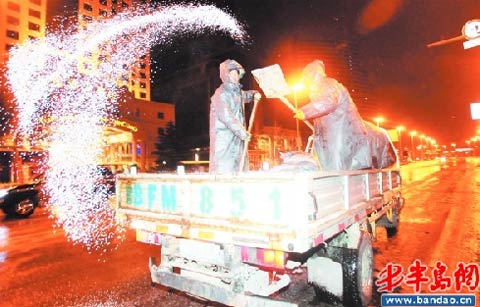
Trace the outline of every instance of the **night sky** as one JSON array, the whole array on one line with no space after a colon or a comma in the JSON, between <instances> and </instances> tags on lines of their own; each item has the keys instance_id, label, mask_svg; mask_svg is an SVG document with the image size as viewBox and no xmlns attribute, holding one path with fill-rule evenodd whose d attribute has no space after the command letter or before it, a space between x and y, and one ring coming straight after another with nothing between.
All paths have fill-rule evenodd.
<instances>
[{"instance_id":1,"label":"night sky","mask_svg":"<svg viewBox=\"0 0 480 307\"><path fill-rule=\"evenodd\" d=\"M311 35L312 39L320 39L315 28L322 24L328 24L332 31L338 30L338 37L344 35L345 29L352 35L358 45L360 61L373 86L374 95L380 102L380 114L386 119L385 126L393 127L402 125L433 137L443 144L454 142L459 143L475 135L476 122L470 119L470 102L480 101L480 47L464 50L461 41L447 45L429 48L426 44L460 35L465 21L480 17L480 2L476 0L426 0L404 1L398 0L380 1L288 1L275 0L271 1L237 1L237 15L240 20L244 19L249 27L252 39L259 44L259 49L265 50L269 44L275 44L282 36ZM255 53L255 42L251 50Z\"/></svg>"},{"instance_id":2,"label":"night sky","mask_svg":"<svg viewBox=\"0 0 480 307\"><path fill-rule=\"evenodd\" d=\"M251 43L245 47L245 54L260 59L272 59L273 54L268 54L280 40L297 35L319 39L316 28L328 25L331 34L337 31L340 38L347 32L354 39L359 51L359 61L367 72L369 80L373 85L372 93L381 103L379 115L386 119L385 127L405 126L410 130L416 130L434 138L441 144L456 142L460 145L476 133L477 122L471 120L469 103L480 101L480 47L464 50L461 41L428 49L426 44L460 35L466 21L480 17L480 2L476 0L415 0L411 1L393 0L386 1L378 0L266 0L260 1L246 0L224 1L202 1L228 10L244 23L251 38ZM76 9L75 1L53 1L55 8L50 10L50 14L57 14L65 9ZM264 66L274 64L265 60ZM164 5L172 1L161 1Z\"/></svg>"}]
</instances>

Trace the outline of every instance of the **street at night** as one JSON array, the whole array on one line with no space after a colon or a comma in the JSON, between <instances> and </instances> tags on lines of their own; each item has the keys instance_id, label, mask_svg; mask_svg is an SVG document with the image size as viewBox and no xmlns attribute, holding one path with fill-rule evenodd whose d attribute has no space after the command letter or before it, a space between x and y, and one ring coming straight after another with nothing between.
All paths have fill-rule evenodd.
<instances>
[{"instance_id":1,"label":"street at night","mask_svg":"<svg viewBox=\"0 0 480 307\"><path fill-rule=\"evenodd\" d=\"M159 247L136 242L133 231L127 231L127 238L116 250L90 253L82 246L68 243L61 229L53 228L46 209L39 209L29 219L8 219L3 216L0 227L8 232L7 242L3 249L3 260L0 264L0 291L2 295L1 306L9 307L20 306L71 307L183 306L213 306L207 303L159 286L152 285L148 269L148 256L159 256ZM468 157L448 160L444 163L438 160L416 162L401 166L405 204L400 216L401 220L399 230L395 237L387 238L384 228L378 228L377 238L374 242L374 272L375 280L388 263L400 264L405 269L417 259L431 269L439 260L448 267L447 275L451 273L458 263L478 263L480 255L480 217L478 213L480 202L480 158ZM402 293L413 293L411 286L403 285L394 291ZM379 294L374 291L372 306L379 306ZM428 293L428 283L422 286L421 292ZM322 301L315 306L330 306ZM452 286L449 292L455 292Z\"/></svg>"}]
</instances>

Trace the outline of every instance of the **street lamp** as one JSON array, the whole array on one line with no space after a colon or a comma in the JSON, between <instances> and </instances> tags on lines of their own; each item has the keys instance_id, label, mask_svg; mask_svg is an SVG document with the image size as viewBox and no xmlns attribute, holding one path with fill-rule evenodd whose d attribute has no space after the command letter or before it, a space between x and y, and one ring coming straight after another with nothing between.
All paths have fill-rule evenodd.
<instances>
[{"instance_id":1,"label":"street lamp","mask_svg":"<svg viewBox=\"0 0 480 307\"><path fill-rule=\"evenodd\" d=\"M403 150L402 145L401 132L406 128L403 126L397 126L396 128L398 135L398 141L399 139L398 147L400 156L400 160L403 160Z\"/></svg>"},{"instance_id":2,"label":"street lamp","mask_svg":"<svg viewBox=\"0 0 480 307\"><path fill-rule=\"evenodd\" d=\"M374 120L376 123L377 127L380 127L380 122L381 124L384 120L384 118L379 116L380 117L375 117Z\"/></svg>"},{"instance_id":3,"label":"street lamp","mask_svg":"<svg viewBox=\"0 0 480 307\"><path fill-rule=\"evenodd\" d=\"M426 150L427 158L431 158L432 156L432 138L427 136L425 139L426 140L426 144L425 146Z\"/></svg>"},{"instance_id":4,"label":"street lamp","mask_svg":"<svg viewBox=\"0 0 480 307\"><path fill-rule=\"evenodd\" d=\"M414 160L414 139L413 141L414 136L418 133L415 131L411 131L409 134L411 138L411 150L412 160Z\"/></svg>"},{"instance_id":5,"label":"street lamp","mask_svg":"<svg viewBox=\"0 0 480 307\"><path fill-rule=\"evenodd\" d=\"M423 160L424 158L424 147L423 142L426 137L424 134L422 134L419 136L420 140L420 159Z\"/></svg>"},{"instance_id":6,"label":"street lamp","mask_svg":"<svg viewBox=\"0 0 480 307\"><path fill-rule=\"evenodd\" d=\"M299 82L299 83L294 84L292 87L294 95L294 102L295 108L297 111L298 107L297 96L297 92L298 92L304 89L304 84ZM299 120L297 117L296 122L296 140L297 150L300 151L302 146L302 142L300 134L299 125Z\"/></svg>"}]
</instances>

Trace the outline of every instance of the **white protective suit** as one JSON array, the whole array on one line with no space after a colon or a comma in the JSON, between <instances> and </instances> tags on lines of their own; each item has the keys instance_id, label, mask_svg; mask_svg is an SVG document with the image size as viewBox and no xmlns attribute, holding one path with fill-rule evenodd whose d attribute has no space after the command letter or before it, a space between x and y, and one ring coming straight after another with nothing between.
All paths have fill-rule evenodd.
<instances>
[{"instance_id":1,"label":"white protective suit","mask_svg":"<svg viewBox=\"0 0 480 307\"><path fill-rule=\"evenodd\" d=\"M231 82L229 76L230 70L239 70L241 79L245 72L243 68L238 62L229 59L220 64L220 77L223 83L217 88L214 94L211 98L210 113L210 145L209 172L219 174L238 172L245 142L249 135L245 127L244 103L253 102L256 91L243 91L240 83ZM246 156L243 170L248 170L248 160Z\"/></svg>"},{"instance_id":2,"label":"white protective suit","mask_svg":"<svg viewBox=\"0 0 480 307\"><path fill-rule=\"evenodd\" d=\"M303 69L303 78L309 81L310 102L301 108L305 119L313 119L314 127L314 149L323 170L331 171L340 170L353 170L373 168L383 168L393 165L395 161L395 152L387 134L382 130L363 121L346 88L336 80L326 76L323 61L315 60Z\"/></svg>"}]
</instances>

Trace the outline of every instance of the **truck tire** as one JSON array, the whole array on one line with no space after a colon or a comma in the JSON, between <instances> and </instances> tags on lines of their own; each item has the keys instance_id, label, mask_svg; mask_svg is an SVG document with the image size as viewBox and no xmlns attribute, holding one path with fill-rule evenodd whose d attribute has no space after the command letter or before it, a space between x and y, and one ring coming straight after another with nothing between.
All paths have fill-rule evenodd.
<instances>
[{"instance_id":1,"label":"truck tire","mask_svg":"<svg viewBox=\"0 0 480 307\"><path fill-rule=\"evenodd\" d=\"M38 205L39 201L37 197L33 196L32 196L28 198L27 198L4 207L4 210L5 214L18 218L26 218L33 214L35 209Z\"/></svg>"},{"instance_id":2,"label":"truck tire","mask_svg":"<svg viewBox=\"0 0 480 307\"><path fill-rule=\"evenodd\" d=\"M383 221L383 224L386 230L387 237L390 238L394 237L397 234L399 225L399 210L396 206L392 211L391 221L385 216L381 218L385 221Z\"/></svg>"},{"instance_id":3,"label":"truck tire","mask_svg":"<svg viewBox=\"0 0 480 307\"><path fill-rule=\"evenodd\" d=\"M400 212L404 202L403 198L399 198L395 201L397 202L396 206L392 208L392 212L390 217L387 217L387 215L383 215L376 223L376 227L381 226L385 227L386 233L388 238L392 238L393 237L397 234L399 226Z\"/></svg>"},{"instance_id":4,"label":"truck tire","mask_svg":"<svg viewBox=\"0 0 480 307\"><path fill-rule=\"evenodd\" d=\"M343 260L342 264L343 272L343 303L345 306L354 307L367 306L370 302L372 298L373 284L373 254L372 243L370 235L366 233L363 233L360 239L357 249L342 248L342 256Z\"/></svg>"},{"instance_id":5,"label":"truck tire","mask_svg":"<svg viewBox=\"0 0 480 307\"><path fill-rule=\"evenodd\" d=\"M405 201L403 197L399 197L396 201L397 201L397 205L393 210L393 217L394 223L393 221L393 226L386 226L387 237L389 238L393 237L397 234L399 226L400 218L400 212L403 206Z\"/></svg>"},{"instance_id":6,"label":"truck tire","mask_svg":"<svg viewBox=\"0 0 480 307\"><path fill-rule=\"evenodd\" d=\"M392 227L385 226L387 227L385 227L386 231L387 237L390 238L394 237L397 233L398 231L398 226Z\"/></svg>"}]
</instances>

